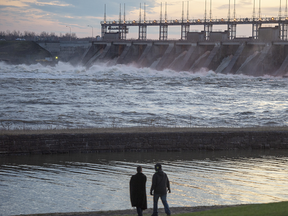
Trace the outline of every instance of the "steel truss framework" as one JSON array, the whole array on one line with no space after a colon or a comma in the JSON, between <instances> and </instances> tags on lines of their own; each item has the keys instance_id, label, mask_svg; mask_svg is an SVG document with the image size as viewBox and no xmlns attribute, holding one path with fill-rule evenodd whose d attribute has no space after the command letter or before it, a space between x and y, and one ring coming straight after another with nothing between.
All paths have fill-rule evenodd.
<instances>
[{"instance_id":1,"label":"steel truss framework","mask_svg":"<svg viewBox=\"0 0 288 216\"><path fill-rule=\"evenodd\" d=\"M138 35L138 40L147 40L147 28L150 26L159 26L159 40L167 40L168 36L168 26L181 26L181 40L187 40L187 34L190 30L190 26L194 26L196 25L200 26L204 26L204 32L206 36L206 40L209 40L212 27L216 25L227 25L229 36L231 40L236 38L236 33L237 25L241 25L246 24L252 25L252 39L258 39L259 33L259 28L264 24L275 24L279 26L279 34L281 40L288 40L288 19L283 17L275 18L273 17L267 18L263 18L255 20L255 18L248 18L234 19L233 21L229 21L229 19L212 19L206 23L204 19L192 20L185 20L181 21L177 20L165 20L164 22L155 20L149 21L146 20L141 22L133 21L114 21L110 22L102 21L101 24L101 36L103 36L107 33L116 31L120 33L120 39L125 40L128 32L128 28L134 26L138 26L139 30Z\"/></svg>"}]
</instances>

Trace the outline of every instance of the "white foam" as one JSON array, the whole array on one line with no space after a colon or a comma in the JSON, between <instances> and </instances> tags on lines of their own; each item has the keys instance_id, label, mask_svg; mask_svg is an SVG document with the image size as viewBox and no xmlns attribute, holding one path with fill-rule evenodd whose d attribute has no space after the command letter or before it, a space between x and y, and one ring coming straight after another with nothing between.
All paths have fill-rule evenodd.
<instances>
[{"instance_id":1,"label":"white foam","mask_svg":"<svg viewBox=\"0 0 288 216\"><path fill-rule=\"evenodd\" d=\"M178 72L170 69L165 69L160 71L146 67L142 68L137 67L133 64L125 65L120 65L108 66L105 63L92 65L90 68L86 68L86 67L82 65L78 65L74 66L69 63L62 62L58 62L55 66L46 66L39 64L27 65L23 64L19 65L10 65L0 61L0 78L28 78L51 79L62 79L69 78L86 79L90 77L104 78L108 78L112 76L122 78L120 77L126 76L147 78L152 77L179 77L186 78L204 77L211 78L215 77L219 78L240 79L251 79L251 76L239 74L240 75L224 74L216 74L214 71L203 68L196 72L182 71ZM266 79L275 79L277 78L265 75L261 78Z\"/></svg>"}]
</instances>

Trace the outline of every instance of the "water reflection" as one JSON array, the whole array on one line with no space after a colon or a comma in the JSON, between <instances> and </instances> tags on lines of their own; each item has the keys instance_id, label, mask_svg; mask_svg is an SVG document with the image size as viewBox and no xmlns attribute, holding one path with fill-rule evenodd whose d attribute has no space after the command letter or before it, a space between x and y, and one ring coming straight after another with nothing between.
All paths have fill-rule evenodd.
<instances>
[{"instance_id":1,"label":"water reflection","mask_svg":"<svg viewBox=\"0 0 288 216\"><path fill-rule=\"evenodd\" d=\"M81 154L51 155L13 156L0 158L0 203L1 215L27 214L56 212L91 211L123 209L130 209L128 184L131 175L136 173L136 165L142 165L143 171L147 176L147 193L151 185L151 179L154 172L153 168L156 162L162 163L164 171L168 174L171 184L172 194L167 195L171 206L191 206L270 202L288 200L288 185L287 181L288 173L287 163L288 157L288 151L271 151L237 151L201 152L162 152L128 153ZM152 208L152 197L148 195L148 207Z\"/></svg>"}]
</instances>

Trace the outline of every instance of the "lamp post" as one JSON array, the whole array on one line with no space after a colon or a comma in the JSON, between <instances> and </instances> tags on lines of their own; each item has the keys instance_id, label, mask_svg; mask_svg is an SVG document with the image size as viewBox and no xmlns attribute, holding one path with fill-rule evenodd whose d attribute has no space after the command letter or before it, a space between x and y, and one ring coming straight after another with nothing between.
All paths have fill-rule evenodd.
<instances>
[{"instance_id":1,"label":"lamp post","mask_svg":"<svg viewBox=\"0 0 288 216\"><path fill-rule=\"evenodd\" d=\"M92 28L92 37L93 39L93 26L89 25L87 25L87 26Z\"/></svg>"},{"instance_id":2,"label":"lamp post","mask_svg":"<svg viewBox=\"0 0 288 216\"><path fill-rule=\"evenodd\" d=\"M71 27L69 26L65 26L70 28L70 42L71 40Z\"/></svg>"}]
</instances>

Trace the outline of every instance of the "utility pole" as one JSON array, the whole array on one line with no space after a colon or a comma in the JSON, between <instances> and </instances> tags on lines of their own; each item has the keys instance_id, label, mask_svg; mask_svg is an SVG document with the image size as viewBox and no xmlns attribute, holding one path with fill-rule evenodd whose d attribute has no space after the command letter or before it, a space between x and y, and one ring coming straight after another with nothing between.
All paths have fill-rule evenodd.
<instances>
[{"instance_id":1,"label":"utility pole","mask_svg":"<svg viewBox=\"0 0 288 216\"><path fill-rule=\"evenodd\" d=\"M93 37L93 26L89 25L87 26L92 28L92 39Z\"/></svg>"},{"instance_id":2,"label":"utility pole","mask_svg":"<svg viewBox=\"0 0 288 216\"><path fill-rule=\"evenodd\" d=\"M281 6L281 0L280 0L279 13L279 21L281 21L281 13L282 15Z\"/></svg>"},{"instance_id":3,"label":"utility pole","mask_svg":"<svg viewBox=\"0 0 288 216\"><path fill-rule=\"evenodd\" d=\"M71 40L71 27L69 26L65 26L70 28L70 42Z\"/></svg>"},{"instance_id":4,"label":"utility pole","mask_svg":"<svg viewBox=\"0 0 288 216\"><path fill-rule=\"evenodd\" d=\"M231 15L230 10L230 0L229 0L229 4L228 13L228 22L230 22L230 13ZM256 0L254 0L254 1L255 1Z\"/></svg>"}]
</instances>

